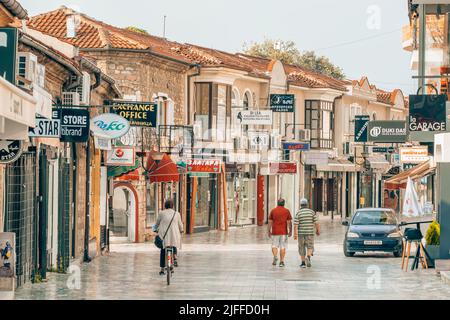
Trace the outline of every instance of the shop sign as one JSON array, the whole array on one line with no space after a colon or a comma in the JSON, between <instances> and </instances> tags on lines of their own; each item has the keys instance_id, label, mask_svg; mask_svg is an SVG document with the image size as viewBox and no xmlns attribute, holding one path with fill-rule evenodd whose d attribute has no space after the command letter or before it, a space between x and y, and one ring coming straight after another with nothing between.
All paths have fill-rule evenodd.
<instances>
[{"instance_id":1,"label":"shop sign","mask_svg":"<svg viewBox=\"0 0 450 320\"><path fill-rule=\"evenodd\" d=\"M63 108L57 109L53 108L54 112L53 119L60 119L60 129L61 133L60 140L62 142L84 142L88 141L89 135L90 124L89 119L89 111L81 109Z\"/></svg>"},{"instance_id":2,"label":"shop sign","mask_svg":"<svg viewBox=\"0 0 450 320\"><path fill-rule=\"evenodd\" d=\"M409 95L409 131L413 132L430 131L435 132L446 131L446 107L447 95L443 94L444 95Z\"/></svg>"},{"instance_id":3,"label":"shop sign","mask_svg":"<svg viewBox=\"0 0 450 320\"><path fill-rule=\"evenodd\" d=\"M270 139L270 137L268 133L252 132L248 133L250 148L255 149L265 149L269 147Z\"/></svg>"},{"instance_id":4,"label":"shop sign","mask_svg":"<svg viewBox=\"0 0 450 320\"><path fill-rule=\"evenodd\" d=\"M152 102L146 102L106 101L106 105L111 105L110 112L118 115L124 118L130 122L130 126L143 127L157 127L157 113L158 107L156 103Z\"/></svg>"},{"instance_id":5,"label":"shop sign","mask_svg":"<svg viewBox=\"0 0 450 320\"><path fill-rule=\"evenodd\" d=\"M304 151L309 151L310 149L310 143L308 142L283 142L283 150Z\"/></svg>"},{"instance_id":6,"label":"shop sign","mask_svg":"<svg viewBox=\"0 0 450 320\"><path fill-rule=\"evenodd\" d=\"M60 121L58 118L49 120L51 119L37 117L36 120L36 124L35 128L29 128L29 132L28 133L29 137L37 137L56 138L60 138L61 134L61 128Z\"/></svg>"},{"instance_id":7,"label":"shop sign","mask_svg":"<svg viewBox=\"0 0 450 320\"><path fill-rule=\"evenodd\" d=\"M98 137L94 137L94 145L96 149L110 151L108 150L112 150L112 140L110 139L106 139Z\"/></svg>"},{"instance_id":8,"label":"shop sign","mask_svg":"<svg viewBox=\"0 0 450 320\"><path fill-rule=\"evenodd\" d=\"M0 140L0 163L2 164L6 164L14 162L18 159L19 159L22 153L23 149L23 141L21 140Z\"/></svg>"},{"instance_id":9,"label":"shop sign","mask_svg":"<svg viewBox=\"0 0 450 320\"><path fill-rule=\"evenodd\" d=\"M294 112L295 100L295 96L291 94L271 94L270 97L270 107L273 112L287 112L291 113Z\"/></svg>"},{"instance_id":10,"label":"shop sign","mask_svg":"<svg viewBox=\"0 0 450 320\"><path fill-rule=\"evenodd\" d=\"M278 174L296 174L297 172L297 163L295 162L283 162L279 163L270 163L269 166L269 172L271 175Z\"/></svg>"},{"instance_id":11,"label":"shop sign","mask_svg":"<svg viewBox=\"0 0 450 320\"><path fill-rule=\"evenodd\" d=\"M190 173L219 173L220 171L221 164L222 164L221 160L213 159L188 159L187 162L187 172Z\"/></svg>"},{"instance_id":12,"label":"shop sign","mask_svg":"<svg viewBox=\"0 0 450 320\"><path fill-rule=\"evenodd\" d=\"M425 146L423 147L416 147L404 148L400 148L400 161L402 164L407 163L419 164L429 160L428 149L429 148Z\"/></svg>"},{"instance_id":13,"label":"shop sign","mask_svg":"<svg viewBox=\"0 0 450 320\"><path fill-rule=\"evenodd\" d=\"M116 114L108 113L99 115L91 120L91 130L94 136L100 137L106 139L116 139L126 135L130 128L130 123L124 118Z\"/></svg>"},{"instance_id":14,"label":"shop sign","mask_svg":"<svg viewBox=\"0 0 450 320\"><path fill-rule=\"evenodd\" d=\"M370 117L366 115L359 115L355 116L355 132L354 134L355 138L354 142L367 142L368 131L367 129L370 121Z\"/></svg>"},{"instance_id":15,"label":"shop sign","mask_svg":"<svg viewBox=\"0 0 450 320\"><path fill-rule=\"evenodd\" d=\"M0 28L0 76L6 79L6 80L16 86L16 71L17 57L18 35L18 28L7 28Z\"/></svg>"},{"instance_id":16,"label":"shop sign","mask_svg":"<svg viewBox=\"0 0 450 320\"><path fill-rule=\"evenodd\" d=\"M105 164L107 165L105 166L134 166L136 161L135 156L135 151L134 147L115 147L111 150L106 152L107 155Z\"/></svg>"},{"instance_id":17,"label":"shop sign","mask_svg":"<svg viewBox=\"0 0 450 320\"><path fill-rule=\"evenodd\" d=\"M237 120L239 124L244 125L272 125L272 115L273 115L271 110L242 110L237 113Z\"/></svg>"},{"instance_id":18,"label":"shop sign","mask_svg":"<svg viewBox=\"0 0 450 320\"><path fill-rule=\"evenodd\" d=\"M370 121L368 127L368 139L370 142L387 143L403 143L407 141L407 136L406 121L398 121L392 120L390 121Z\"/></svg>"},{"instance_id":19,"label":"shop sign","mask_svg":"<svg viewBox=\"0 0 450 320\"><path fill-rule=\"evenodd\" d=\"M372 152L373 153L392 153L396 150L392 147L373 147L371 148Z\"/></svg>"},{"instance_id":20,"label":"shop sign","mask_svg":"<svg viewBox=\"0 0 450 320\"><path fill-rule=\"evenodd\" d=\"M310 151L308 151L304 153L304 163L307 165L328 165L329 160L328 162L329 157L328 153L324 152Z\"/></svg>"}]
</instances>

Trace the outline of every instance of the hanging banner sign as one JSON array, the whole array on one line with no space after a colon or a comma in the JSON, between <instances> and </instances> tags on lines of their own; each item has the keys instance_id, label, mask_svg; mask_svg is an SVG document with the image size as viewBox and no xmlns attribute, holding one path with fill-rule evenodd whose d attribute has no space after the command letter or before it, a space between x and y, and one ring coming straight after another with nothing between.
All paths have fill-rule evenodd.
<instances>
[{"instance_id":1,"label":"hanging banner sign","mask_svg":"<svg viewBox=\"0 0 450 320\"><path fill-rule=\"evenodd\" d=\"M269 163L269 172L271 175L280 174L296 174L297 172L297 163L295 162L283 162L281 163Z\"/></svg>"},{"instance_id":2,"label":"hanging banner sign","mask_svg":"<svg viewBox=\"0 0 450 320\"><path fill-rule=\"evenodd\" d=\"M106 139L94 136L94 145L96 149L103 150L107 151L112 150L112 140L110 139Z\"/></svg>"},{"instance_id":3,"label":"hanging banner sign","mask_svg":"<svg viewBox=\"0 0 450 320\"><path fill-rule=\"evenodd\" d=\"M124 118L116 114L109 113L105 113L95 117L91 121L91 130L93 135L105 139L116 139L121 137L128 133L130 127L130 123Z\"/></svg>"},{"instance_id":4,"label":"hanging banner sign","mask_svg":"<svg viewBox=\"0 0 450 320\"><path fill-rule=\"evenodd\" d=\"M283 150L303 151L309 151L310 149L310 143L308 142L283 142Z\"/></svg>"},{"instance_id":5,"label":"hanging banner sign","mask_svg":"<svg viewBox=\"0 0 450 320\"><path fill-rule=\"evenodd\" d=\"M367 142L368 134L368 130L367 130L369 122L370 122L370 117L367 115L358 115L356 116L355 117L355 126L354 141L357 142Z\"/></svg>"},{"instance_id":6,"label":"hanging banner sign","mask_svg":"<svg viewBox=\"0 0 450 320\"><path fill-rule=\"evenodd\" d=\"M106 153L107 155L106 163L105 161L106 166L134 166L135 164L135 149L132 147L116 147Z\"/></svg>"},{"instance_id":7,"label":"hanging banner sign","mask_svg":"<svg viewBox=\"0 0 450 320\"><path fill-rule=\"evenodd\" d=\"M88 110L81 109L65 108L53 108L53 119L60 119L60 132L61 130L60 141L63 142L84 142L88 141L90 125L89 120L90 118Z\"/></svg>"},{"instance_id":8,"label":"hanging banner sign","mask_svg":"<svg viewBox=\"0 0 450 320\"><path fill-rule=\"evenodd\" d=\"M424 146L422 147L421 147L400 148L400 163L419 164L429 160L428 147Z\"/></svg>"},{"instance_id":9,"label":"hanging banner sign","mask_svg":"<svg viewBox=\"0 0 450 320\"><path fill-rule=\"evenodd\" d=\"M29 137L37 137L56 138L60 138L61 134L61 129L60 120L56 118L51 120L46 118L36 118L36 127L34 128L29 128L29 132L28 133Z\"/></svg>"},{"instance_id":10,"label":"hanging banner sign","mask_svg":"<svg viewBox=\"0 0 450 320\"><path fill-rule=\"evenodd\" d=\"M270 97L270 107L273 112L287 112L291 113L294 112L295 100L295 96L291 94L271 94Z\"/></svg>"},{"instance_id":11,"label":"hanging banner sign","mask_svg":"<svg viewBox=\"0 0 450 320\"><path fill-rule=\"evenodd\" d=\"M446 131L446 107L447 95L443 94L444 95L409 95L409 131L413 132L428 131Z\"/></svg>"},{"instance_id":12,"label":"hanging banner sign","mask_svg":"<svg viewBox=\"0 0 450 320\"><path fill-rule=\"evenodd\" d=\"M130 122L130 126L147 127L157 127L157 115L158 107L156 103L152 102L113 101L112 101L106 101L106 105L111 105L110 112L118 115L124 118Z\"/></svg>"},{"instance_id":13,"label":"hanging banner sign","mask_svg":"<svg viewBox=\"0 0 450 320\"><path fill-rule=\"evenodd\" d=\"M254 132L250 132L248 133L250 148L255 149L266 149L269 147L270 139L270 135L267 133Z\"/></svg>"},{"instance_id":14,"label":"hanging banner sign","mask_svg":"<svg viewBox=\"0 0 450 320\"><path fill-rule=\"evenodd\" d=\"M407 134L406 121L370 121L368 127L368 139L370 142L387 143L402 143L406 142L407 138Z\"/></svg>"},{"instance_id":15,"label":"hanging banner sign","mask_svg":"<svg viewBox=\"0 0 450 320\"><path fill-rule=\"evenodd\" d=\"M0 140L0 163L2 164L6 164L14 162L18 159L19 159L23 151L23 141L19 140L13 140L15 141L7 140Z\"/></svg>"},{"instance_id":16,"label":"hanging banner sign","mask_svg":"<svg viewBox=\"0 0 450 320\"><path fill-rule=\"evenodd\" d=\"M16 85L16 71L17 57L18 37L19 33L18 28L0 28L0 76L4 78L12 84Z\"/></svg>"},{"instance_id":17,"label":"hanging banner sign","mask_svg":"<svg viewBox=\"0 0 450 320\"><path fill-rule=\"evenodd\" d=\"M244 125L272 125L272 111L270 110L263 110L259 111L255 110L242 110L237 113L237 120L239 124Z\"/></svg>"},{"instance_id":18,"label":"hanging banner sign","mask_svg":"<svg viewBox=\"0 0 450 320\"><path fill-rule=\"evenodd\" d=\"M221 160L213 159L188 159L186 164L188 173L200 172L207 173L218 173L220 172L220 168L222 163Z\"/></svg>"}]
</instances>

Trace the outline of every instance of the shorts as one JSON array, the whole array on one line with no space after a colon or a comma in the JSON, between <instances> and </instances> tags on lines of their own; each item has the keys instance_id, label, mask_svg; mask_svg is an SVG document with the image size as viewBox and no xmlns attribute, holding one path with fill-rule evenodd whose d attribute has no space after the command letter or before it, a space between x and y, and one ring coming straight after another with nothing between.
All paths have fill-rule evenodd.
<instances>
[{"instance_id":1,"label":"shorts","mask_svg":"<svg viewBox=\"0 0 450 320\"><path fill-rule=\"evenodd\" d=\"M288 236L286 235L272 235L272 248L278 248L285 249L287 246Z\"/></svg>"},{"instance_id":2,"label":"shorts","mask_svg":"<svg viewBox=\"0 0 450 320\"><path fill-rule=\"evenodd\" d=\"M310 250L312 252L314 252L314 235L305 235L299 234L298 237L298 247L300 256L306 256L307 252L307 250Z\"/></svg>"}]
</instances>

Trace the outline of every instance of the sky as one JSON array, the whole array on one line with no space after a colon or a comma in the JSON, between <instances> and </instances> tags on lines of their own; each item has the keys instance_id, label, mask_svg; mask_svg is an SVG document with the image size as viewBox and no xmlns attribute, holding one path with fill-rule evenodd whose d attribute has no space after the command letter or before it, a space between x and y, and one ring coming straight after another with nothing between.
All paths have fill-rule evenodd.
<instances>
[{"instance_id":1,"label":"sky","mask_svg":"<svg viewBox=\"0 0 450 320\"><path fill-rule=\"evenodd\" d=\"M56 9L62 5L73 8L96 19L119 27L136 26L146 30L153 35L162 36L164 16L166 16L166 38L183 43L190 43L231 52L242 51L243 43L258 42L268 38L294 41L300 51L315 50L318 55L325 55L335 64L343 69L348 79L359 79L363 76L367 76L371 84L375 84L378 88L388 90L399 88L407 95L414 92L417 87L410 69L411 53L402 50L402 27L408 23L407 0L401 0L209 0L94 0L19 0L30 16Z\"/></svg>"}]
</instances>

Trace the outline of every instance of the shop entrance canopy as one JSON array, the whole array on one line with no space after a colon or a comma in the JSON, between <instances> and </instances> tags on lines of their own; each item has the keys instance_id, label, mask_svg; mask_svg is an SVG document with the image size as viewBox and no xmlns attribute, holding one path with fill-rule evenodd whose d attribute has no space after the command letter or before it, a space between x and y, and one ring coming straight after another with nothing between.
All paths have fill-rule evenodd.
<instances>
[{"instance_id":1,"label":"shop entrance canopy","mask_svg":"<svg viewBox=\"0 0 450 320\"><path fill-rule=\"evenodd\" d=\"M397 175L396 175L385 181L385 189L393 190L402 189L406 189L407 182L409 177L414 181L435 173L435 167L432 167L431 161L429 160L427 161Z\"/></svg>"},{"instance_id":2,"label":"shop entrance canopy","mask_svg":"<svg viewBox=\"0 0 450 320\"><path fill-rule=\"evenodd\" d=\"M167 154L164 154L160 162L156 162L153 158L151 152L147 160L147 167L149 178L151 183L158 182L179 182L179 174L177 166Z\"/></svg>"}]
</instances>

